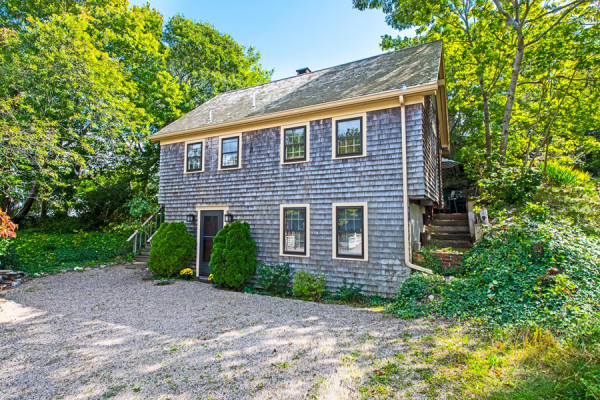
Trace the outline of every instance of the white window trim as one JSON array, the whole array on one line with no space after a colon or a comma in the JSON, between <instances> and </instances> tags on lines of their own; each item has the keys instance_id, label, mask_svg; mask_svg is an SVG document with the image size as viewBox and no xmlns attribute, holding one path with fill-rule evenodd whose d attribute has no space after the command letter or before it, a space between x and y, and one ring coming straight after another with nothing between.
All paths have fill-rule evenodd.
<instances>
[{"instance_id":1,"label":"white window trim","mask_svg":"<svg viewBox=\"0 0 600 400\"><path fill-rule=\"evenodd\" d=\"M192 140L184 142L184 174L188 174L201 173L205 171L205 140L203 139L198 139L196 140ZM202 147L202 169L200 170L192 171L188 171L187 169L188 145L195 144L197 144L200 143Z\"/></svg>"},{"instance_id":2,"label":"white window trim","mask_svg":"<svg viewBox=\"0 0 600 400\"><path fill-rule=\"evenodd\" d=\"M331 131L332 141L332 159L337 160L342 159L346 159L366 157L367 153L367 115L365 111L364 113L352 114L334 117L332 119ZM360 154L349 156L336 156L337 138L337 131L336 126L337 121L355 118L360 118L358 117L362 117L362 153Z\"/></svg>"},{"instance_id":3,"label":"white window trim","mask_svg":"<svg viewBox=\"0 0 600 400\"><path fill-rule=\"evenodd\" d=\"M227 225L227 222L225 222L225 215L229 211L229 206L226 205L222 206L196 206L197 215L196 228L196 256L195 254L196 260L196 276L199 276L199 267L200 259L199 261L200 248L201 244L200 241L201 231L200 233L201 223L201 211L213 211L211 210L219 211L223 211L223 226Z\"/></svg>"},{"instance_id":4,"label":"white window trim","mask_svg":"<svg viewBox=\"0 0 600 400\"><path fill-rule=\"evenodd\" d=\"M309 162L310 154L310 123L309 121L303 122L289 125L281 126L280 131L280 164L283 165L294 164L305 163ZM306 135L305 146L305 160L295 161L285 161L284 151L285 149L285 137L284 133L286 129L292 128L303 127L303 125L306 129L305 134Z\"/></svg>"},{"instance_id":5,"label":"white window trim","mask_svg":"<svg viewBox=\"0 0 600 400\"><path fill-rule=\"evenodd\" d=\"M368 202L355 202L351 203L332 203L332 259L363 262L368 260ZM336 219L337 213L337 207L363 207L363 233L364 251L363 258L343 257L337 257L337 223Z\"/></svg>"},{"instance_id":6,"label":"white window trim","mask_svg":"<svg viewBox=\"0 0 600 400\"><path fill-rule=\"evenodd\" d=\"M243 151L242 138L242 133L237 133L231 134L226 135L218 136L219 145L218 156L218 170L228 171L229 170L236 170L241 169L242 165L242 155ZM229 138L233 137L238 137L238 167L222 168L222 146L223 140Z\"/></svg>"},{"instance_id":7,"label":"white window trim","mask_svg":"<svg viewBox=\"0 0 600 400\"><path fill-rule=\"evenodd\" d=\"M310 257L310 204L280 204L280 229L279 252L280 257L296 257L305 258ZM284 208L299 208L301 207L306 208L306 244L305 242L306 250L306 254L288 254L283 252L284 240Z\"/></svg>"}]
</instances>

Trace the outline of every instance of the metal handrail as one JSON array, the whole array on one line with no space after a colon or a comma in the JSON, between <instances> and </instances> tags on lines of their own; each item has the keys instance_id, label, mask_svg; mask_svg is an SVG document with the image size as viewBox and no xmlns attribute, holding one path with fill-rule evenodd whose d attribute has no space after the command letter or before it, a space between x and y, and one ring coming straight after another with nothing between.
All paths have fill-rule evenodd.
<instances>
[{"instance_id":1,"label":"metal handrail","mask_svg":"<svg viewBox=\"0 0 600 400\"><path fill-rule=\"evenodd\" d=\"M161 205L158 210L147 219L143 224L139 226L136 230L127 240L127 242L133 241L133 253L137 255L138 246L141 251L144 248L146 243L150 243L154 235L160 226L164 221L164 206ZM154 219L154 225L149 223Z\"/></svg>"}]
</instances>

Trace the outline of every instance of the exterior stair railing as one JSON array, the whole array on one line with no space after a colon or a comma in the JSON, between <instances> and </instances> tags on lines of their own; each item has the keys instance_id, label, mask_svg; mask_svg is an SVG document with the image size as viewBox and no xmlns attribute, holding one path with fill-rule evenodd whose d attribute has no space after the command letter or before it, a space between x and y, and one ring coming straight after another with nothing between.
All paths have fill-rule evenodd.
<instances>
[{"instance_id":1,"label":"exterior stair railing","mask_svg":"<svg viewBox=\"0 0 600 400\"><path fill-rule=\"evenodd\" d=\"M158 210L145 221L127 240L127 242L133 242L133 254L136 255L145 248L147 243L150 243L154 235L160 226L164 221L165 215L164 210L164 206L160 206Z\"/></svg>"}]
</instances>

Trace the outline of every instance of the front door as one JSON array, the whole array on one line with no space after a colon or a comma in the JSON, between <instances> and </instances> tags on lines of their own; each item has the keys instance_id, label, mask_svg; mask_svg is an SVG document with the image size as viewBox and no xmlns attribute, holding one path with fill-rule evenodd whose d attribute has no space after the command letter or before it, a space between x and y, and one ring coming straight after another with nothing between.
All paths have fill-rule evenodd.
<instances>
[{"instance_id":1,"label":"front door","mask_svg":"<svg viewBox=\"0 0 600 400\"><path fill-rule=\"evenodd\" d=\"M223 227L223 211L209 210L211 211L201 211L200 216L200 232L199 275L209 275L210 273L209 262L211 257L213 245L213 240L218 231Z\"/></svg>"}]
</instances>

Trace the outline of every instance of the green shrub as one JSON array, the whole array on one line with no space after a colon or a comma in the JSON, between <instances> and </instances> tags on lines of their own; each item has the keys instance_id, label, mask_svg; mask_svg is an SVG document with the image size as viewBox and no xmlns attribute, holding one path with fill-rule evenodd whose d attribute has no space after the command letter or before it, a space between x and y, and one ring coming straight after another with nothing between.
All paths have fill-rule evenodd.
<instances>
[{"instance_id":1,"label":"green shrub","mask_svg":"<svg viewBox=\"0 0 600 400\"><path fill-rule=\"evenodd\" d=\"M178 276L181 270L187 267L194 257L196 241L193 235L188 233L185 223L181 222L164 222L159 228L153 237L148 264L148 268L156 275L164 277L169 277Z\"/></svg>"},{"instance_id":2,"label":"green shrub","mask_svg":"<svg viewBox=\"0 0 600 400\"><path fill-rule=\"evenodd\" d=\"M454 279L448 290L441 309L447 316L477 318L492 326L540 326L562 334L592 333L599 328L600 308L600 240L586 237L582 231L561 221L541 223L525 219L518 224L491 232L466 255L463 261L465 279Z\"/></svg>"},{"instance_id":3,"label":"green shrub","mask_svg":"<svg viewBox=\"0 0 600 400\"><path fill-rule=\"evenodd\" d=\"M214 239L211 259L209 264L213 278L213 282L219 286L239 290L243 288L247 281L251 279L256 270L257 262L255 256L257 248L255 243L251 236L249 223L236 221L224 226L217 234Z\"/></svg>"},{"instance_id":4,"label":"green shrub","mask_svg":"<svg viewBox=\"0 0 600 400\"><path fill-rule=\"evenodd\" d=\"M338 288L336 293L333 295L334 299L343 301L350 302L360 301L364 299L364 295L362 291L364 286L360 285L356 285L353 283L348 284L346 279L343 280L343 285Z\"/></svg>"},{"instance_id":5,"label":"green shrub","mask_svg":"<svg viewBox=\"0 0 600 400\"><path fill-rule=\"evenodd\" d=\"M433 275L418 273L414 273L406 280L401 285L397 294L387 310L399 318L418 318L430 314L436 310L444 293L446 286L445 280L442 276L433 274Z\"/></svg>"},{"instance_id":6,"label":"green shrub","mask_svg":"<svg viewBox=\"0 0 600 400\"><path fill-rule=\"evenodd\" d=\"M126 241L128 235L121 233L93 232L78 232L55 234L50 234L25 230L19 233L15 239L11 239L11 246L6 256L2 258L2 267L26 272L30 274L38 272L50 272L80 266L93 265L111 262L122 256L131 254L132 244Z\"/></svg>"},{"instance_id":7,"label":"green shrub","mask_svg":"<svg viewBox=\"0 0 600 400\"><path fill-rule=\"evenodd\" d=\"M326 285L326 277L322 274L313 274L304 270L300 270L293 275L294 281L292 287L292 293L294 297L307 300L317 301L321 299L325 291Z\"/></svg>"},{"instance_id":8,"label":"green shrub","mask_svg":"<svg viewBox=\"0 0 600 400\"><path fill-rule=\"evenodd\" d=\"M589 185L591 178L591 174L577 169L571 166L562 165L553 160L549 160L546 166L546 176L548 180L560 186L584 186Z\"/></svg>"},{"instance_id":9,"label":"green shrub","mask_svg":"<svg viewBox=\"0 0 600 400\"><path fill-rule=\"evenodd\" d=\"M262 264L258 267L257 272L258 276L257 281L257 285L267 292L278 295L283 295L288 293L290 287L292 270L288 262L284 264Z\"/></svg>"},{"instance_id":10,"label":"green shrub","mask_svg":"<svg viewBox=\"0 0 600 400\"><path fill-rule=\"evenodd\" d=\"M518 167L504 167L496 166L488 177L479 181L483 193L482 198L483 202L491 203L500 202L510 205L521 205L532 198L541 182L541 174L536 170L530 168Z\"/></svg>"}]
</instances>

